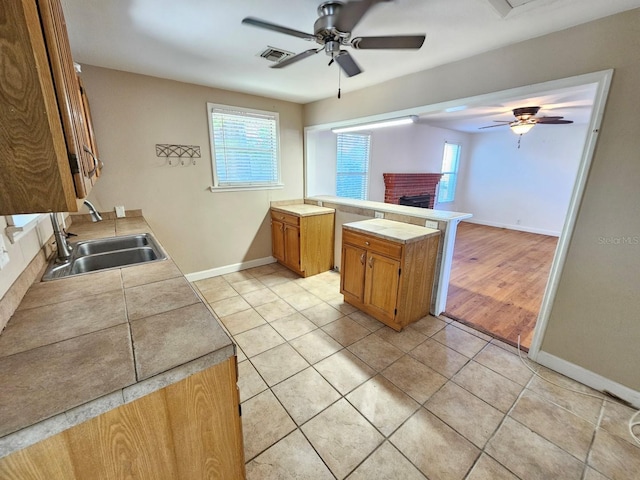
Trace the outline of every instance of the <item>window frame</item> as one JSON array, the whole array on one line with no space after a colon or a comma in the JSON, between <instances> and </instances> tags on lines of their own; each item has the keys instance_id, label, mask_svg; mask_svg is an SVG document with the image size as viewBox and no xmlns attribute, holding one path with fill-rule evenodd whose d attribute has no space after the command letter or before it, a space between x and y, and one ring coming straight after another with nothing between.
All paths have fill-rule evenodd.
<instances>
[{"instance_id":1,"label":"window frame","mask_svg":"<svg viewBox=\"0 0 640 480\"><path fill-rule=\"evenodd\" d=\"M449 175L453 180L453 188L449 199L441 199L441 191L440 187L441 183L439 181L436 197L436 204L454 203L455 201L458 179L459 166L461 154L462 145L461 143L444 141L443 152L441 166L442 179L445 175ZM455 157L455 166L454 170L446 171L444 169L447 151L447 146L457 146L457 154Z\"/></svg>"},{"instance_id":2,"label":"window frame","mask_svg":"<svg viewBox=\"0 0 640 480\"><path fill-rule=\"evenodd\" d=\"M367 154L366 169L364 172L364 186L363 197L359 200L367 200L369 191L369 179L370 169L372 136L370 132L350 132L348 133L337 133L336 136L336 196L338 196L338 182L339 178L344 177L345 173L341 174L338 170L338 158L339 148L338 148L340 136L368 137L368 149ZM340 197L343 198L355 198L353 197Z\"/></svg>"},{"instance_id":3,"label":"window frame","mask_svg":"<svg viewBox=\"0 0 640 480\"><path fill-rule=\"evenodd\" d=\"M210 191L216 192L281 189L285 186L282 182L281 157L279 112L255 109L239 106L207 102L207 108L208 130L210 143L211 163L212 169L213 185L209 187ZM213 113L215 109L233 112L252 113L272 117L275 122L276 150L276 173L277 179L273 182L262 182L258 183L246 182L237 182L230 185L220 185L217 172L216 155L216 151L213 126Z\"/></svg>"}]
</instances>

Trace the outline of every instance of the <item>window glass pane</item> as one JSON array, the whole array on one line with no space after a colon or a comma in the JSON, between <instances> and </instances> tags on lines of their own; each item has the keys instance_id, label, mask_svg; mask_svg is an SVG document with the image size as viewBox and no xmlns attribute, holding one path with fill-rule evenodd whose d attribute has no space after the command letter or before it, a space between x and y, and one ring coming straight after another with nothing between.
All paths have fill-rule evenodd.
<instances>
[{"instance_id":1,"label":"window glass pane","mask_svg":"<svg viewBox=\"0 0 640 480\"><path fill-rule=\"evenodd\" d=\"M457 175L461 146L457 144L445 143L444 147L442 167L442 176L438 186L437 202L440 203L453 202L455 199L455 192L457 180Z\"/></svg>"},{"instance_id":2,"label":"window glass pane","mask_svg":"<svg viewBox=\"0 0 640 480\"><path fill-rule=\"evenodd\" d=\"M216 176L216 186L251 185L262 185L277 184L279 179L278 164L278 119L276 113L267 112L247 111L237 108L221 106L212 106L211 110L212 141L214 153L213 157Z\"/></svg>"},{"instance_id":3,"label":"window glass pane","mask_svg":"<svg viewBox=\"0 0 640 480\"><path fill-rule=\"evenodd\" d=\"M367 194L370 141L370 134L337 134L337 196L358 199L367 199Z\"/></svg>"}]
</instances>

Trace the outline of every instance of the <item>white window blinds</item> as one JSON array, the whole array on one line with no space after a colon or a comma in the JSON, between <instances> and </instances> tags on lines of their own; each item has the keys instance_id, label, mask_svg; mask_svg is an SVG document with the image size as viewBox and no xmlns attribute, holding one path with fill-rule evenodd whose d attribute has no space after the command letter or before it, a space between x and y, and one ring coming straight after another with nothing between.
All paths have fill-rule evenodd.
<instances>
[{"instance_id":1,"label":"white window blinds","mask_svg":"<svg viewBox=\"0 0 640 480\"><path fill-rule=\"evenodd\" d=\"M214 166L214 187L270 186L279 184L279 149L278 114L274 112L267 112L220 105L209 104L213 168Z\"/></svg>"},{"instance_id":2,"label":"white window blinds","mask_svg":"<svg viewBox=\"0 0 640 480\"><path fill-rule=\"evenodd\" d=\"M337 179L336 192L337 196L358 199L366 200L367 196L368 182L369 152L370 153L370 134L337 134Z\"/></svg>"}]
</instances>

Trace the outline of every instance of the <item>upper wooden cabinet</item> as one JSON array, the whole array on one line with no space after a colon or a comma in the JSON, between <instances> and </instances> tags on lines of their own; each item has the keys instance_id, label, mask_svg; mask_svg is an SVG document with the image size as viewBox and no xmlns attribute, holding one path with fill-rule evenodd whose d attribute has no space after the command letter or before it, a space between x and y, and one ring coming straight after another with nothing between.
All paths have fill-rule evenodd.
<instances>
[{"instance_id":1,"label":"upper wooden cabinet","mask_svg":"<svg viewBox=\"0 0 640 480\"><path fill-rule=\"evenodd\" d=\"M440 231L409 224L380 219L364 221L344 224L342 235L341 280L341 292L344 296L344 300L398 331L408 324L418 320L429 314Z\"/></svg>"},{"instance_id":2,"label":"upper wooden cabinet","mask_svg":"<svg viewBox=\"0 0 640 480\"><path fill-rule=\"evenodd\" d=\"M329 270L333 267L334 217L335 213L333 209L303 204L271 207L272 247L273 255L280 263L304 277L314 275Z\"/></svg>"},{"instance_id":3,"label":"upper wooden cabinet","mask_svg":"<svg viewBox=\"0 0 640 480\"><path fill-rule=\"evenodd\" d=\"M0 17L0 44L3 66L0 70L0 167L0 214L34 213L56 211L78 211L77 198L85 198L101 172L87 102L73 64L60 0L4 0Z\"/></svg>"}]
</instances>

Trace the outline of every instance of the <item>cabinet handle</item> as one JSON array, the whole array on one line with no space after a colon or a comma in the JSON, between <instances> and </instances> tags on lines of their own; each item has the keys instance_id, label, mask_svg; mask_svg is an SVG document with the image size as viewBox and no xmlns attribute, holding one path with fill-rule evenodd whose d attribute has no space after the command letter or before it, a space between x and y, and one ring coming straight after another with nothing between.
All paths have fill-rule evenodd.
<instances>
[{"instance_id":1,"label":"cabinet handle","mask_svg":"<svg viewBox=\"0 0 640 480\"><path fill-rule=\"evenodd\" d=\"M365 245L368 246L370 245L370 242L369 241L365 241Z\"/></svg>"},{"instance_id":2,"label":"cabinet handle","mask_svg":"<svg viewBox=\"0 0 640 480\"><path fill-rule=\"evenodd\" d=\"M373 257L369 257L369 267L372 268L373 266L373 259L374 261Z\"/></svg>"},{"instance_id":3,"label":"cabinet handle","mask_svg":"<svg viewBox=\"0 0 640 480\"><path fill-rule=\"evenodd\" d=\"M364 265L365 265L365 255L367 254L363 253L362 253L360 257L361 264Z\"/></svg>"},{"instance_id":4,"label":"cabinet handle","mask_svg":"<svg viewBox=\"0 0 640 480\"><path fill-rule=\"evenodd\" d=\"M104 163L96 157L90 149L85 145L83 145L83 150L87 153L89 154L92 159L94 164L94 168L88 172L85 173L90 177L92 177L96 172L98 168L102 168L104 167Z\"/></svg>"}]
</instances>

